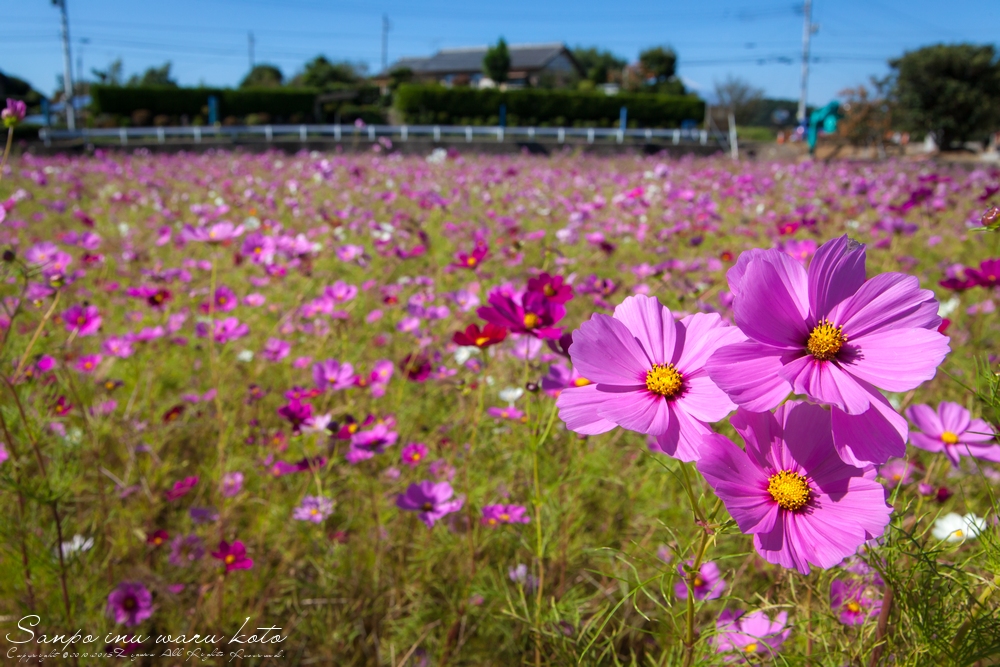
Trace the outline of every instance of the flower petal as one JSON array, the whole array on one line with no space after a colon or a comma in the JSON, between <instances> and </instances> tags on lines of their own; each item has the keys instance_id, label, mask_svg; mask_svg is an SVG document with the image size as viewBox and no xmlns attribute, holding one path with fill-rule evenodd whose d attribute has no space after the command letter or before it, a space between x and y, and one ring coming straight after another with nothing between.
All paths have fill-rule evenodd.
<instances>
[{"instance_id":1,"label":"flower petal","mask_svg":"<svg viewBox=\"0 0 1000 667\"><path fill-rule=\"evenodd\" d=\"M737 325L749 338L762 343L788 349L804 349L809 333L805 323L806 314L801 308L800 295L792 291L801 287L785 283L785 274L780 273L773 263L762 261L752 261L747 266L739 296L734 303L734 312ZM792 258L787 259L802 271L801 267Z\"/></svg>"},{"instance_id":2,"label":"flower petal","mask_svg":"<svg viewBox=\"0 0 1000 667\"><path fill-rule=\"evenodd\" d=\"M651 363L632 333L623 323L605 314L595 314L573 334L573 342L569 350L573 364L580 373L592 382L623 386L645 386L645 375L651 367Z\"/></svg>"},{"instance_id":3,"label":"flower petal","mask_svg":"<svg viewBox=\"0 0 1000 667\"><path fill-rule=\"evenodd\" d=\"M659 302L657 298L641 295L627 297L614 311L614 318L623 323L638 341L640 346L645 350L651 362L662 365L669 362L675 346L675 337L676 323L670 311Z\"/></svg>"},{"instance_id":4,"label":"flower petal","mask_svg":"<svg viewBox=\"0 0 1000 667\"><path fill-rule=\"evenodd\" d=\"M809 266L808 273L808 287L811 319L818 320L828 315L833 307L855 293L865 282L865 250L864 245L853 243L845 235L823 244L816 252Z\"/></svg>"},{"instance_id":5,"label":"flower petal","mask_svg":"<svg viewBox=\"0 0 1000 667\"><path fill-rule=\"evenodd\" d=\"M803 394L817 402L837 406L853 414L859 414L867 409L870 402L869 396L856 379L839 366L835 361L818 361L809 354L788 363L783 367L781 374L792 386L794 393Z\"/></svg>"},{"instance_id":6,"label":"flower petal","mask_svg":"<svg viewBox=\"0 0 1000 667\"><path fill-rule=\"evenodd\" d=\"M587 435L595 435L609 431L616 427L616 424L598 416L597 409L604 399L603 395L598 392L596 385L591 384L581 387L571 387L562 390L557 400L557 406L559 410L559 416L565 423L567 428L575 432Z\"/></svg>"},{"instance_id":7,"label":"flower petal","mask_svg":"<svg viewBox=\"0 0 1000 667\"><path fill-rule=\"evenodd\" d=\"M842 362L843 368L852 375L888 391L907 391L934 377L937 367L950 350L948 338L935 330L919 329L895 329L871 333L849 341L849 345L858 350Z\"/></svg>"},{"instance_id":8,"label":"flower petal","mask_svg":"<svg viewBox=\"0 0 1000 667\"><path fill-rule=\"evenodd\" d=\"M778 406L788 395L792 387L780 374L783 365L781 359L784 350L754 342L743 342L719 348L711 356L706 366L710 378L737 404L749 410L760 412L770 410Z\"/></svg>"}]
</instances>

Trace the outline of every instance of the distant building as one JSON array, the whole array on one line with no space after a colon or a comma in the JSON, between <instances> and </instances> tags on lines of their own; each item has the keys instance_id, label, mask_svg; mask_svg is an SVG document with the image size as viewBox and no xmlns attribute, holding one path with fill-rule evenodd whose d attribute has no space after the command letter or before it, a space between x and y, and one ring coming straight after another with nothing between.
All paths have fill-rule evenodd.
<instances>
[{"instance_id":1,"label":"distant building","mask_svg":"<svg viewBox=\"0 0 1000 667\"><path fill-rule=\"evenodd\" d=\"M433 81L447 85L469 85L479 87L490 87L495 84L483 72L483 59L489 46L443 49L429 57L408 57L400 59L375 77L376 80L388 80L391 72L405 68L413 72L414 80L425 82ZM568 48L562 43L544 44L513 44L508 46L511 62L507 84L512 87L550 83L558 86L584 74Z\"/></svg>"}]
</instances>

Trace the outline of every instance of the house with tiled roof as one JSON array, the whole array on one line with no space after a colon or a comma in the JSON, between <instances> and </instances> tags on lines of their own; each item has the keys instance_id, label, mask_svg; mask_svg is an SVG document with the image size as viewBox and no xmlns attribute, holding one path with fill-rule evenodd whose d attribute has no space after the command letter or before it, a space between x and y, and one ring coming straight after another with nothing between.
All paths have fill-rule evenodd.
<instances>
[{"instance_id":1,"label":"house with tiled roof","mask_svg":"<svg viewBox=\"0 0 1000 667\"><path fill-rule=\"evenodd\" d=\"M489 46L443 49L428 57L409 57L401 58L374 78L387 80L391 73L403 69L412 71L415 80L425 82L433 81L447 85L487 86L491 84L483 69L483 60ZM513 44L508 46L511 64L507 84L513 87L527 85L536 86L548 80L557 85L584 74L569 49L562 43L541 44Z\"/></svg>"}]
</instances>

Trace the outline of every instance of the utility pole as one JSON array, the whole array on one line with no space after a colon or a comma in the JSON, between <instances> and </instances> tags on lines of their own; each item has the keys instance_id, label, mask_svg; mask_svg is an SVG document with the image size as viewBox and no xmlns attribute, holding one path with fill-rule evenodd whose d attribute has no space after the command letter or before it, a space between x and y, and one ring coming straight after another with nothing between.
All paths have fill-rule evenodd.
<instances>
[{"instance_id":1,"label":"utility pole","mask_svg":"<svg viewBox=\"0 0 1000 667\"><path fill-rule=\"evenodd\" d=\"M381 62L383 73L386 69L388 64L388 33L390 28L390 24L388 16L384 14L382 20L382 39Z\"/></svg>"},{"instance_id":2,"label":"utility pole","mask_svg":"<svg viewBox=\"0 0 1000 667\"><path fill-rule=\"evenodd\" d=\"M254 35L252 31L248 31L248 42L249 60L250 70L252 71L255 66L255 40Z\"/></svg>"},{"instance_id":3,"label":"utility pole","mask_svg":"<svg viewBox=\"0 0 1000 667\"><path fill-rule=\"evenodd\" d=\"M64 91L65 97L67 126L69 130L76 130L75 116L72 70L69 29L66 5L66 0L52 0L53 4L61 9L61 32L63 49L64 71Z\"/></svg>"},{"instance_id":4,"label":"utility pole","mask_svg":"<svg viewBox=\"0 0 1000 667\"><path fill-rule=\"evenodd\" d=\"M800 96L797 115L800 123L806 123L807 95L810 52L810 41L813 30L811 19L811 0L804 0L803 11L804 15L803 36L802 67L802 72Z\"/></svg>"},{"instance_id":5,"label":"utility pole","mask_svg":"<svg viewBox=\"0 0 1000 667\"><path fill-rule=\"evenodd\" d=\"M83 63L84 59L84 46L89 44L90 40L87 38L79 38L79 48L77 56L77 79L76 84L82 86L85 82L84 67Z\"/></svg>"}]
</instances>

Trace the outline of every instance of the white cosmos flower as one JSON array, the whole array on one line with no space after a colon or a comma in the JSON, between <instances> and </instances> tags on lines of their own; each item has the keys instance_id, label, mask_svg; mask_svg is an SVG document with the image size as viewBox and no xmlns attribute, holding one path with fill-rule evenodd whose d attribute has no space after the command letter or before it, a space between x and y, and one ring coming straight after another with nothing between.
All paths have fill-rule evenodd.
<instances>
[{"instance_id":1,"label":"white cosmos flower","mask_svg":"<svg viewBox=\"0 0 1000 667\"><path fill-rule=\"evenodd\" d=\"M241 362L251 362L254 357L254 352L250 350L243 350L237 354L236 359Z\"/></svg>"},{"instance_id":2,"label":"white cosmos flower","mask_svg":"<svg viewBox=\"0 0 1000 667\"><path fill-rule=\"evenodd\" d=\"M524 394L524 389L520 387L509 387L499 391L499 398L511 405Z\"/></svg>"},{"instance_id":3,"label":"white cosmos flower","mask_svg":"<svg viewBox=\"0 0 1000 667\"><path fill-rule=\"evenodd\" d=\"M93 547L94 542L93 538L83 538L81 535L77 534L70 540L62 543L62 552L64 558L78 552L83 552L87 551Z\"/></svg>"},{"instance_id":4,"label":"white cosmos flower","mask_svg":"<svg viewBox=\"0 0 1000 667\"><path fill-rule=\"evenodd\" d=\"M931 535L936 539L951 542L959 542L968 539L975 539L986 527L985 519L977 516L973 513L969 513L963 516L953 512L936 519Z\"/></svg>"},{"instance_id":5,"label":"white cosmos flower","mask_svg":"<svg viewBox=\"0 0 1000 667\"><path fill-rule=\"evenodd\" d=\"M460 365L464 364L474 355L479 354L479 348L472 346L461 346L455 349L454 356L455 362Z\"/></svg>"}]
</instances>

